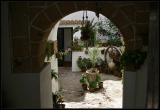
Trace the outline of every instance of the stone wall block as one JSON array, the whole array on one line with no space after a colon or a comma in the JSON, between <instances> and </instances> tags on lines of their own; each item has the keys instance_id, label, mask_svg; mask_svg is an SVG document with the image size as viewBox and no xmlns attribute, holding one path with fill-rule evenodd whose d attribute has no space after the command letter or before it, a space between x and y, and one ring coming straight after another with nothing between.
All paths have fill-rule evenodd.
<instances>
[{"instance_id":1,"label":"stone wall block","mask_svg":"<svg viewBox=\"0 0 160 110\"><path fill-rule=\"evenodd\" d=\"M23 38L18 38L20 39L13 39L13 56L16 57L24 57L29 56L29 45L28 40Z\"/></svg>"}]
</instances>

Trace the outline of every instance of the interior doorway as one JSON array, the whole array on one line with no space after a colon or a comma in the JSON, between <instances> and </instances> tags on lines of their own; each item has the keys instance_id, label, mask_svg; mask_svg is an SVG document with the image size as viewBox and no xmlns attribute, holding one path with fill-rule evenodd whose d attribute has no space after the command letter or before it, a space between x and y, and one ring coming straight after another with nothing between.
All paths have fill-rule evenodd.
<instances>
[{"instance_id":1,"label":"interior doorway","mask_svg":"<svg viewBox=\"0 0 160 110\"><path fill-rule=\"evenodd\" d=\"M58 44L58 51L64 51L68 48L71 47L73 36L73 28L71 27L65 27L63 28L58 28L57 38ZM62 57L62 59L58 59L58 66L61 67L71 67L72 65L72 53L70 53L67 55Z\"/></svg>"}]
</instances>

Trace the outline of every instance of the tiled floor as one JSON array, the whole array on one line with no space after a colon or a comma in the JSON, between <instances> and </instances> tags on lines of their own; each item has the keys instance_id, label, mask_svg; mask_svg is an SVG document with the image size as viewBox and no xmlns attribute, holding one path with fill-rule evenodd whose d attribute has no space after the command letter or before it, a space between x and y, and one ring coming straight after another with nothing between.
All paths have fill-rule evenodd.
<instances>
[{"instance_id":1,"label":"tiled floor","mask_svg":"<svg viewBox=\"0 0 160 110\"><path fill-rule=\"evenodd\" d=\"M65 107L68 108L122 108L122 80L119 78L112 75L102 74L101 75L103 82L104 89L99 90L94 93L91 93L87 91L85 92L82 91L82 89L81 85L79 81L80 78L82 73L80 72L72 72L70 67L60 67L59 70L60 80L59 78L60 86L61 90L64 97L65 102Z\"/></svg>"}]
</instances>

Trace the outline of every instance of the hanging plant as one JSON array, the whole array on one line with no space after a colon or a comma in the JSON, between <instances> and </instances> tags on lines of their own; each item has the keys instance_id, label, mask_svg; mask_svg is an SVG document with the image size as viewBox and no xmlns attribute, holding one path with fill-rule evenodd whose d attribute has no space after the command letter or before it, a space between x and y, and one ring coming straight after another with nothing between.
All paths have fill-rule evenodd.
<instances>
[{"instance_id":1,"label":"hanging plant","mask_svg":"<svg viewBox=\"0 0 160 110\"><path fill-rule=\"evenodd\" d=\"M146 58L147 54L147 52L143 52L139 50L131 50L133 51L129 50L127 51L125 51L121 57L120 60L122 70L123 69L131 70L135 70L139 69L144 62Z\"/></svg>"},{"instance_id":2,"label":"hanging plant","mask_svg":"<svg viewBox=\"0 0 160 110\"><path fill-rule=\"evenodd\" d=\"M85 27L81 27L81 40L85 41L91 39L93 36L94 38L95 33L95 29L96 23L93 24L94 19L90 20L92 21L86 21L85 25L83 26Z\"/></svg>"},{"instance_id":3,"label":"hanging plant","mask_svg":"<svg viewBox=\"0 0 160 110\"><path fill-rule=\"evenodd\" d=\"M77 31L81 30L81 40L84 41L84 42L87 48L89 46L94 46L96 42L96 27L95 29L96 23L93 23L94 19L93 18L90 22L89 20L85 21L85 22L84 26L79 27L81 26L79 26L74 29L73 32L77 32Z\"/></svg>"},{"instance_id":4,"label":"hanging plant","mask_svg":"<svg viewBox=\"0 0 160 110\"><path fill-rule=\"evenodd\" d=\"M47 62L54 53L54 51L53 44L55 43L51 42L47 42L46 47L45 54L47 58Z\"/></svg>"}]
</instances>

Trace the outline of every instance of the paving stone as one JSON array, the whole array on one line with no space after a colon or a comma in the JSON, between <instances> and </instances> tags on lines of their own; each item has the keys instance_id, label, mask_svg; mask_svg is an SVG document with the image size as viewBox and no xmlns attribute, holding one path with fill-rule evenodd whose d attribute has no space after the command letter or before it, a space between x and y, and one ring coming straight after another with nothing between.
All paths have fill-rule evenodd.
<instances>
[{"instance_id":1,"label":"paving stone","mask_svg":"<svg viewBox=\"0 0 160 110\"><path fill-rule=\"evenodd\" d=\"M79 81L80 78L82 73L80 72L73 72L70 70L72 69L67 67L66 69L63 67L59 67L60 80L60 85L63 89L64 92L63 92L65 103L64 101L65 107L66 108L122 108L122 81L117 77L112 75L102 74L104 85L104 90L101 90L94 93L90 93L89 91L84 92L84 95L80 96L81 95L77 95L82 89L81 85ZM61 74L63 70L63 77ZM70 94L66 93L68 92L72 93ZM73 91L75 92L72 92Z\"/></svg>"}]
</instances>

